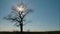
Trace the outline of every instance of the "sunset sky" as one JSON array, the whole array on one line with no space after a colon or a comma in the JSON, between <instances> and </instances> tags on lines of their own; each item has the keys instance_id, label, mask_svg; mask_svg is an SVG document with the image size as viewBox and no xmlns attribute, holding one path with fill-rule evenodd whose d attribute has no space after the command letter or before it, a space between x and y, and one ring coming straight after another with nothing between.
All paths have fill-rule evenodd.
<instances>
[{"instance_id":1,"label":"sunset sky","mask_svg":"<svg viewBox=\"0 0 60 34\"><path fill-rule=\"evenodd\" d=\"M60 9L59 4L60 6L59 2L60 4L60 0L23 0L24 4L27 6L29 6L27 7L33 9L33 12L27 15L25 18L27 21L25 22L31 21L31 22L25 25L23 29L25 31L29 31L27 30L34 31L60 31L60 15L59 10L60 12L59 7ZM19 27L16 27L13 22L10 21L3 18L5 17L12 11L11 7L14 5L15 5L19 2L20 4L21 0L17 1L19 0L0 0L0 31L14 31L15 30L19 31Z\"/></svg>"}]
</instances>

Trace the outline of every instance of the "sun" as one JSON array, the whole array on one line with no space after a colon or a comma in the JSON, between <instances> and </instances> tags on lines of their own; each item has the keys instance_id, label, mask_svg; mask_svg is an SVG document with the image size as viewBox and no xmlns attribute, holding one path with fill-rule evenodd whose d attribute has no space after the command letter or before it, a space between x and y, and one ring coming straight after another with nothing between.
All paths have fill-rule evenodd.
<instances>
[{"instance_id":1,"label":"sun","mask_svg":"<svg viewBox=\"0 0 60 34\"><path fill-rule=\"evenodd\" d=\"M21 5L19 6L17 6L17 10L21 12L26 10L25 6Z\"/></svg>"}]
</instances>

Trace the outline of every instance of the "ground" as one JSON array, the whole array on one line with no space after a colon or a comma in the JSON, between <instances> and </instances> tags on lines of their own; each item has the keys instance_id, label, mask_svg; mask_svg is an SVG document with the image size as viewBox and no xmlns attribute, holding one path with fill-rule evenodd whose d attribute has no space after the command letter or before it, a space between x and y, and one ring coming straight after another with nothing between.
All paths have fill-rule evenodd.
<instances>
[{"instance_id":1,"label":"ground","mask_svg":"<svg viewBox=\"0 0 60 34\"><path fill-rule=\"evenodd\" d=\"M22 32L24 33L16 31L14 32L0 32L0 34L60 34L60 31L51 31L47 32L49 31L45 32Z\"/></svg>"}]
</instances>

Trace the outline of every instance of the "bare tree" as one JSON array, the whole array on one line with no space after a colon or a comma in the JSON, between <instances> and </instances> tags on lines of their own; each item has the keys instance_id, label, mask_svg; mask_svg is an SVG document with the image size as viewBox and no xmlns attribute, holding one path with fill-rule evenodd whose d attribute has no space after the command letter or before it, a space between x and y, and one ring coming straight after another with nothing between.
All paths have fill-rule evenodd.
<instances>
[{"instance_id":1,"label":"bare tree","mask_svg":"<svg viewBox=\"0 0 60 34\"><path fill-rule=\"evenodd\" d=\"M27 14L33 11L31 10L33 9L27 9L25 5L23 4L25 3L21 3L21 4L16 5L18 6L13 6L12 9L14 11L10 12L12 13L10 14L6 17L5 18L5 19L10 20L16 22L15 24L16 26L20 26L20 31L23 32L23 25L27 24L28 23L23 24L23 21L26 21L24 19Z\"/></svg>"}]
</instances>

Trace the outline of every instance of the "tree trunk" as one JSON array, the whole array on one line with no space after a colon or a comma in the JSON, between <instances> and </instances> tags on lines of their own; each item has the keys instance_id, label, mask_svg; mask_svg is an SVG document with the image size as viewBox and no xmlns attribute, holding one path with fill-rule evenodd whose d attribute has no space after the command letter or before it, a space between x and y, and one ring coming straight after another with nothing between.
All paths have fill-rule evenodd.
<instances>
[{"instance_id":1,"label":"tree trunk","mask_svg":"<svg viewBox=\"0 0 60 34\"><path fill-rule=\"evenodd\" d=\"M23 22L22 24L21 22L20 27L21 32L23 32Z\"/></svg>"}]
</instances>

